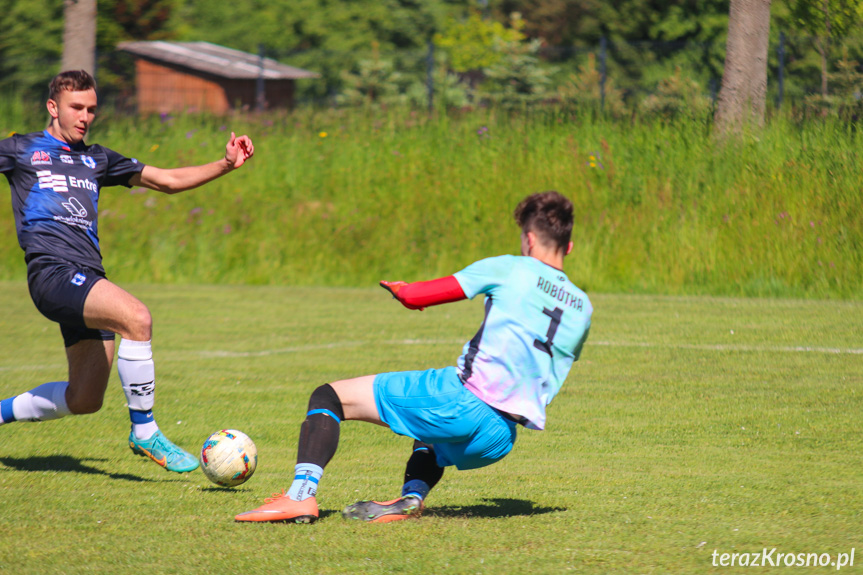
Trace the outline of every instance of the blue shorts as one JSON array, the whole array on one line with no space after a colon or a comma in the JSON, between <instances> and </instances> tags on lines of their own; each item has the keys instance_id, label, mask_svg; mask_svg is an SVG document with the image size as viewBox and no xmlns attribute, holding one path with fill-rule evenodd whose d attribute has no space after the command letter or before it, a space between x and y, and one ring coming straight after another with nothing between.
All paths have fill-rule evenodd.
<instances>
[{"instance_id":1,"label":"blue shorts","mask_svg":"<svg viewBox=\"0 0 863 575\"><path fill-rule=\"evenodd\" d=\"M380 417L394 432L433 445L439 466L443 467L455 465L458 469L473 469L491 464L501 459L511 451L516 438L516 424L477 397L463 386L453 366L441 369L378 374L374 381L374 395Z\"/></svg>"},{"instance_id":2,"label":"blue shorts","mask_svg":"<svg viewBox=\"0 0 863 575\"><path fill-rule=\"evenodd\" d=\"M39 311L50 320L59 323L65 346L70 347L82 340L92 339L101 340L113 340L115 336L113 332L88 328L85 324L83 315L84 303L94 284L106 277L102 273L85 266L71 263L52 256L37 256L28 262L27 266L29 290L33 301Z\"/></svg>"}]
</instances>

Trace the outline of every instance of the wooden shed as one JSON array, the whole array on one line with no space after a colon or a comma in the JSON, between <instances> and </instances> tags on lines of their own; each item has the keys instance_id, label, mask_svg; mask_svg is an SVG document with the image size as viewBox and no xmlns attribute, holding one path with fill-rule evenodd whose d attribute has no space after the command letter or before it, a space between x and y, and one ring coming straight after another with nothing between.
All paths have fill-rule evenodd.
<instances>
[{"instance_id":1,"label":"wooden shed","mask_svg":"<svg viewBox=\"0 0 863 575\"><path fill-rule=\"evenodd\" d=\"M136 41L121 43L117 49L134 55L136 62L136 82L137 106L140 113L198 112L205 111L221 115L233 109L290 108L294 104L295 80L317 78L317 73L286 65L271 59L205 42Z\"/></svg>"}]
</instances>

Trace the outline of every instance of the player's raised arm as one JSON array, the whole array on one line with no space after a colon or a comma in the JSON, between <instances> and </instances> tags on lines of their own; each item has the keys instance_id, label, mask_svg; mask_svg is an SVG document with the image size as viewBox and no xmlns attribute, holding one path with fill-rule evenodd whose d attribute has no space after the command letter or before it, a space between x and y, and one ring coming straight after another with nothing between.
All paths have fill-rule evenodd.
<instances>
[{"instance_id":1,"label":"player's raised arm","mask_svg":"<svg viewBox=\"0 0 863 575\"><path fill-rule=\"evenodd\" d=\"M232 132L231 137L226 146L225 156L219 160L208 164L170 169L163 169L148 165L138 174L129 179L132 186L141 186L169 194L177 193L198 187L242 166L254 153L254 147L250 138L245 135L238 137Z\"/></svg>"},{"instance_id":2,"label":"player's raised arm","mask_svg":"<svg viewBox=\"0 0 863 575\"><path fill-rule=\"evenodd\" d=\"M438 279L412 283L407 283L402 281L390 282L384 281L380 282L381 287L388 290L391 294L407 308L422 311L425 307L458 301L466 299L466 296L460 284L454 276L448 276Z\"/></svg>"}]
</instances>

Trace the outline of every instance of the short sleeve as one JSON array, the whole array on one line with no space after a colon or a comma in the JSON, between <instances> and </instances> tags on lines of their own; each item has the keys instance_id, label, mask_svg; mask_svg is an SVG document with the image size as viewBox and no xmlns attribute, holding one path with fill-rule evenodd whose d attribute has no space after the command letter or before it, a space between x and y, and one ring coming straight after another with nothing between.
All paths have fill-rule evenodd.
<instances>
[{"instance_id":1,"label":"short sleeve","mask_svg":"<svg viewBox=\"0 0 863 575\"><path fill-rule=\"evenodd\" d=\"M141 172L146 165L137 161L139 160L128 158L114 151L107 148L103 148L108 161L108 166L102 186L115 186L120 185L130 187L129 181L132 176Z\"/></svg>"},{"instance_id":2,"label":"short sleeve","mask_svg":"<svg viewBox=\"0 0 863 575\"><path fill-rule=\"evenodd\" d=\"M514 263L514 257L506 255L484 259L474 263L462 270L453 274L467 297L471 299L480 293L487 294L496 287L502 284L512 271Z\"/></svg>"},{"instance_id":3,"label":"short sleeve","mask_svg":"<svg viewBox=\"0 0 863 575\"><path fill-rule=\"evenodd\" d=\"M11 172L15 169L17 161L16 158L17 146L16 135L5 139L0 140L0 173L5 174Z\"/></svg>"}]
</instances>

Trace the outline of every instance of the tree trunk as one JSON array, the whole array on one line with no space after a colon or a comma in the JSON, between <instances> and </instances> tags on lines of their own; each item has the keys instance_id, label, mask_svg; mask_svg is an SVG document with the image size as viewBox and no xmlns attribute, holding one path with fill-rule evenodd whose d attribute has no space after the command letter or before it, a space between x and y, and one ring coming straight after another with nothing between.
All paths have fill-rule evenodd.
<instances>
[{"instance_id":1,"label":"tree trunk","mask_svg":"<svg viewBox=\"0 0 863 575\"><path fill-rule=\"evenodd\" d=\"M715 120L718 133L739 130L744 124L753 123L759 126L763 124L766 104L767 82L767 63L770 17L770 0L731 0L728 37L725 64Z\"/></svg>"},{"instance_id":2,"label":"tree trunk","mask_svg":"<svg viewBox=\"0 0 863 575\"><path fill-rule=\"evenodd\" d=\"M821 55L822 91L822 98L826 99L828 94L828 85L827 58L829 50L829 45L831 33L831 21L828 0L823 0L821 6L825 19L825 27L826 33L824 38L819 40L819 50Z\"/></svg>"},{"instance_id":3,"label":"tree trunk","mask_svg":"<svg viewBox=\"0 0 863 575\"><path fill-rule=\"evenodd\" d=\"M64 0L64 24L63 51L61 71L72 70L85 70L91 74L95 72L96 14L96 0Z\"/></svg>"},{"instance_id":4,"label":"tree trunk","mask_svg":"<svg viewBox=\"0 0 863 575\"><path fill-rule=\"evenodd\" d=\"M817 48L821 58L821 92L822 98L826 99L828 92L827 56L828 48L826 39L818 38L816 40Z\"/></svg>"}]
</instances>

